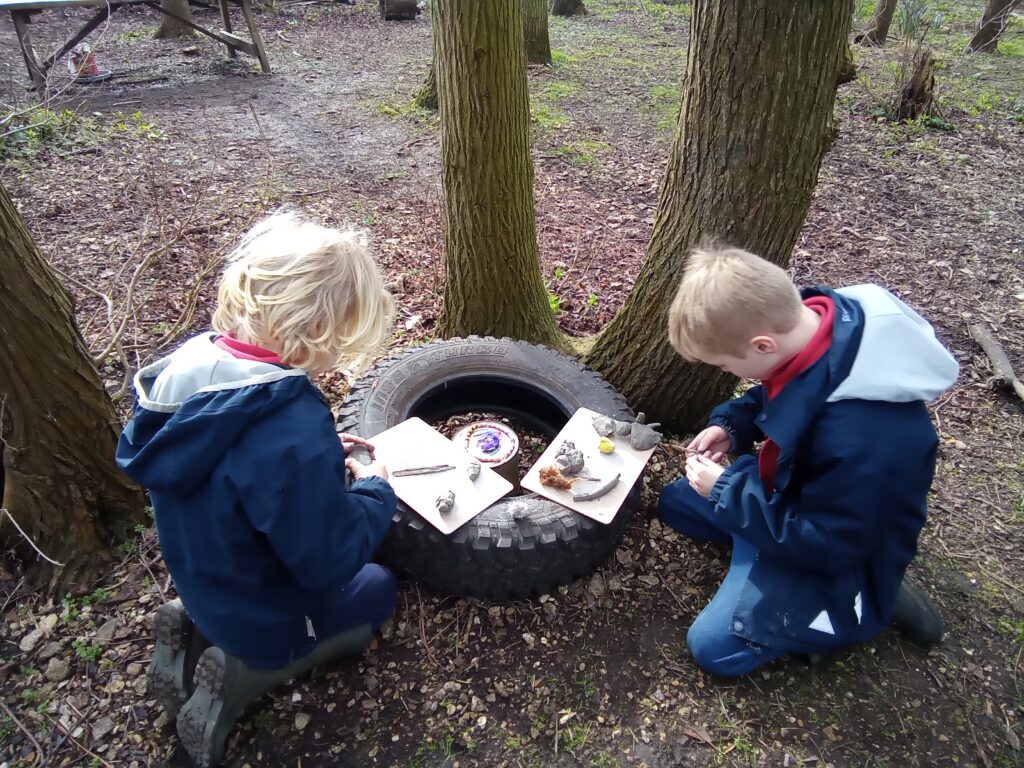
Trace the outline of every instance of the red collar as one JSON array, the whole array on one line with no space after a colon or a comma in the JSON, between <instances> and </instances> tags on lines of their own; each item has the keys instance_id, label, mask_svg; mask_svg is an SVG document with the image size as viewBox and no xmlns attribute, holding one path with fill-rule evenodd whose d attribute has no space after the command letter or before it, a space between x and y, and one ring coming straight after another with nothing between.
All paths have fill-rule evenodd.
<instances>
[{"instance_id":1,"label":"red collar","mask_svg":"<svg viewBox=\"0 0 1024 768\"><path fill-rule=\"evenodd\" d=\"M810 367L822 357L831 345L834 313L835 306L831 298L824 296L816 296L804 300L803 304L818 314L822 318L819 327L808 343L799 353L775 367L762 382L769 400L774 398L791 380Z\"/></svg>"},{"instance_id":2,"label":"red collar","mask_svg":"<svg viewBox=\"0 0 1024 768\"><path fill-rule=\"evenodd\" d=\"M263 347L242 342L228 334L220 334L213 342L215 346L228 352L234 357L241 359L278 365L282 365L283 361L277 354Z\"/></svg>"}]
</instances>

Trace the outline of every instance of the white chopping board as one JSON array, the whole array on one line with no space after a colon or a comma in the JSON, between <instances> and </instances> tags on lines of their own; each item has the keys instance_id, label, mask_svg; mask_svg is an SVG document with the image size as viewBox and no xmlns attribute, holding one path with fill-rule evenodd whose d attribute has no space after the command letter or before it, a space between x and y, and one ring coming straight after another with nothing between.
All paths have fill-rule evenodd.
<instances>
[{"instance_id":1,"label":"white chopping board","mask_svg":"<svg viewBox=\"0 0 1024 768\"><path fill-rule=\"evenodd\" d=\"M481 464L480 474L475 481L469 479L466 468L472 459L464 450L419 418L414 417L368 439L374 446L376 459L383 462L389 471L389 481L397 496L428 522L444 534L450 534L511 491L513 485L492 470ZM393 472L408 468L440 465L453 464L456 469L430 474L396 477ZM455 504L450 512L443 514L436 509L436 499L451 489L455 494Z\"/></svg>"},{"instance_id":2,"label":"white chopping board","mask_svg":"<svg viewBox=\"0 0 1024 768\"><path fill-rule=\"evenodd\" d=\"M581 407L574 414L522 480L522 487L554 501L603 524L611 522L654 452L654 448L642 451L631 448L628 436L612 435L609 439L616 445L612 454L601 454L597 445L601 438L592 425L593 418L603 414ZM603 483L579 480L572 489L564 490L541 485L539 474L540 468L553 465L559 448L564 440L572 441L584 454L585 464L581 474L597 477L604 481L620 473L619 483L602 497L591 501L572 501L573 493L590 490Z\"/></svg>"}]
</instances>

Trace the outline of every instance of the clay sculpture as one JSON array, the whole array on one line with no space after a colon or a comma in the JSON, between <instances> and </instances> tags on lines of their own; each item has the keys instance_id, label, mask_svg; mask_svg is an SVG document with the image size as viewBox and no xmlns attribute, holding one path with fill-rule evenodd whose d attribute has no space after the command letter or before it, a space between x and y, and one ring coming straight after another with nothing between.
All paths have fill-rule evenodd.
<instances>
[{"instance_id":1,"label":"clay sculpture","mask_svg":"<svg viewBox=\"0 0 1024 768\"><path fill-rule=\"evenodd\" d=\"M402 477L436 473L448 471L455 469L455 465L441 465L418 467L408 468L392 471L391 475L395 477Z\"/></svg>"},{"instance_id":2,"label":"clay sculpture","mask_svg":"<svg viewBox=\"0 0 1024 768\"><path fill-rule=\"evenodd\" d=\"M554 488L566 490L571 489L573 484L573 479L566 477L558 467L554 466L540 467L539 474L539 478L542 485Z\"/></svg>"},{"instance_id":3,"label":"clay sculpture","mask_svg":"<svg viewBox=\"0 0 1024 768\"><path fill-rule=\"evenodd\" d=\"M595 500L602 497L618 484L621 475L617 473L615 476L592 490L576 492L573 495L573 500L578 502Z\"/></svg>"},{"instance_id":4,"label":"clay sculpture","mask_svg":"<svg viewBox=\"0 0 1024 768\"><path fill-rule=\"evenodd\" d=\"M567 440L562 443L557 452L554 463L557 468L563 473L567 475L577 475L583 468L585 461L582 451L575 447L574 443Z\"/></svg>"},{"instance_id":5,"label":"clay sculpture","mask_svg":"<svg viewBox=\"0 0 1024 768\"><path fill-rule=\"evenodd\" d=\"M633 448L637 450L647 450L653 448L661 441L662 435L654 428L659 427L661 423L645 424L645 414L641 411L637 416L635 421L630 427L630 443Z\"/></svg>"},{"instance_id":6,"label":"clay sculpture","mask_svg":"<svg viewBox=\"0 0 1024 768\"><path fill-rule=\"evenodd\" d=\"M435 503L438 510L441 514L445 514L449 512L454 508L455 496L454 492L450 490L438 497Z\"/></svg>"},{"instance_id":7,"label":"clay sculpture","mask_svg":"<svg viewBox=\"0 0 1024 768\"><path fill-rule=\"evenodd\" d=\"M614 452L615 448L614 442L607 437L602 437L598 443L598 450L603 454L610 454Z\"/></svg>"},{"instance_id":8,"label":"clay sculpture","mask_svg":"<svg viewBox=\"0 0 1024 768\"><path fill-rule=\"evenodd\" d=\"M616 421L606 416L595 416L592 421L595 430L601 437L608 438L614 434Z\"/></svg>"},{"instance_id":9,"label":"clay sculpture","mask_svg":"<svg viewBox=\"0 0 1024 768\"><path fill-rule=\"evenodd\" d=\"M469 462L466 468L467 474L471 481L475 481L478 477L480 473L481 467L480 462L473 460Z\"/></svg>"}]
</instances>

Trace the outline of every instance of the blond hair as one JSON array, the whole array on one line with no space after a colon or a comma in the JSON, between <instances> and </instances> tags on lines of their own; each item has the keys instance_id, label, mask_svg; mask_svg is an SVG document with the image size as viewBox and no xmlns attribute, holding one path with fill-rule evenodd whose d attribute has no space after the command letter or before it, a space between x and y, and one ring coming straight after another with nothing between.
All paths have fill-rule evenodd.
<instances>
[{"instance_id":1,"label":"blond hair","mask_svg":"<svg viewBox=\"0 0 1024 768\"><path fill-rule=\"evenodd\" d=\"M668 329L670 343L680 355L689 360L699 360L705 355L723 354L744 357L750 340L759 334L786 333L796 327L800 317L802 304L799 293L786 272L776 265L743 249L705 244L693 250L669 312Z\"/></svg>"},{"instance_id":2,"label":"blond hair","mask_svg":"<svg viewBox=\"0 0 1024 768\"><path fill-rule=\"evenodd\" d=\"M363 232L326 228L291 209L283 209L254 226L228 258L229 263L222 276L212 325L217 332L244 337L254 344L270 344L289 365L317 371L339 368L359 369L390 334L393 301L371 255Z\"/></svg>"}]
</instances>

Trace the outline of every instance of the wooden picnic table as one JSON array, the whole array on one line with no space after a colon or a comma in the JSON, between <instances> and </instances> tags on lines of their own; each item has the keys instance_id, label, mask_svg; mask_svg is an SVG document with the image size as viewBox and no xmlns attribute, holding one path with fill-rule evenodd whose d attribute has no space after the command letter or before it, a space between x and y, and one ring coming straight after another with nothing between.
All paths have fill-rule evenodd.
<instances>
[{"instance_id":1,"label":"wooden picnic table","mask_svg":"<svg viewBox=\"0 0 1024 768\"><path fill-rule=\"evenodd\" d=\"M259 60L261 69L268 74L271 70L253 15L250 0L214 0L219 3L224 30L214 32L163 8L158 0L0 0L0 12L9 10L29 74L36 89L45 90L47 74L54 63L66 54L116 11L128 5L142 4L155 9L186 24L201 33L227 46L229 56L233 58L241 51ZM30 14L41 10L67 7L94 7L99 9L79 30L56 51L41 61L32 45L28 28ZM228 9L229 2L235 2L240 6L249 31L251 41L233 34Z\"/></svg>"}]
</instances>

